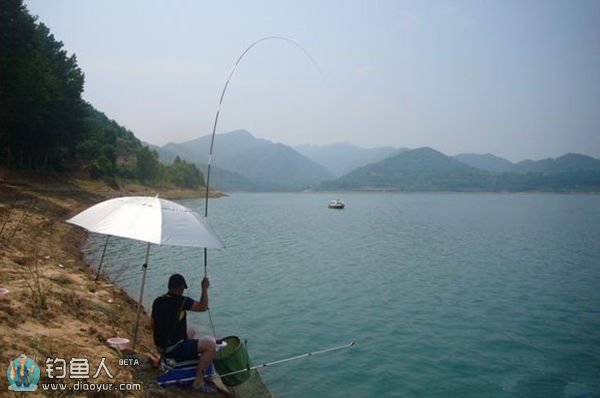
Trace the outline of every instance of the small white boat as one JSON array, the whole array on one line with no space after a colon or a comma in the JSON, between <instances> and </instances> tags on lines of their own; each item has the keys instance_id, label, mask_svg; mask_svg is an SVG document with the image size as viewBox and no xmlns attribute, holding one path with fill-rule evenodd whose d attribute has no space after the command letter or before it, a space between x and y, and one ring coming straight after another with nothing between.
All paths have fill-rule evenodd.
<instances>
[{"instance_id":1,"label":"small white boat","mask_svg":"<svg viewBox=\"0 0 600 398\"><path fill-rule=\"evenodd\" d=\"M339 199L335 199L330 201L328 207L332 209L343 209L345 205L343 201Z\"/></svg>"}]
</instances>

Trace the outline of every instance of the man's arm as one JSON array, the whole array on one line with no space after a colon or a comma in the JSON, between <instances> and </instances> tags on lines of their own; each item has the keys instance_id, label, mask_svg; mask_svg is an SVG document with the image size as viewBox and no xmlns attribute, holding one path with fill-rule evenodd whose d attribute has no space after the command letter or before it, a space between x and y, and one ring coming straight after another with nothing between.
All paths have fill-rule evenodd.
<instances>
[{"instance_id":1,"label":"man's arm","mask_svg":"<svg viewBox=\"0 0 600 398\"><path fill-rule=\"evenodd\" d=\"M190 309L191 311L202 312L208 310L208 294L209 282L208 278L205 277L202 281L202 289L201 294L200 301L194 301L191 308Z\"/></svg>"}]
</instances>

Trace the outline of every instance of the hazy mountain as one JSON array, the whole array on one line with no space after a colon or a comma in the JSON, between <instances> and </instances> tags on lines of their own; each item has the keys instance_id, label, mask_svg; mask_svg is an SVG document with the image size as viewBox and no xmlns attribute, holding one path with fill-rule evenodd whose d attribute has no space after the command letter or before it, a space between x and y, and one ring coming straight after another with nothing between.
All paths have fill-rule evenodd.
<instances>
[{"instance_id":1,"label":"hazy mountain","mask_svg":"<svg viewBox=\"0 0 600 398\"><path fill-rule=\"evenodd\" d=\"M554 173L575 172L584 170L591 171L600 171L600 160L585 155L569 153L554 159L550 158L537 161L527 160L520 162L513 166L512 171L523 173L529 173L533 172L542 173Z\"/></svg>"},{"instance_id":2,"label":"hazy mountain","mask_svg":"<svg viewBox=\"0 0 600 398\"><path fill-rule=\"evenodd\" d=\"M600 170L594 170L596 163L578 156L565 155L567 159L562 159L558 162L543 162L544 170L556 170L552 172L532 172L526 173L508 172L496 173L475 168L430 148L422 148L404 152L379 162L359 168L336 180L321 183L321 189L357 190L429 191L457 191L461 192L478 191L600 191ZM574 164L581 168L574 171Z\"/></svg>"},{"instance_id":3,"label":"hazy mountain","mask_svg":"<svg viewBox=\"0 0 600 398\"><path fill-rule=\"evenodd\" d=\"M471 180L481 177L485 172L472 167L430 148L425 147L417 149L405 151L376 163L363 166L336 180L323 183L322 188L327 189L359 189L423 191L438 190L471 190Z\"/></svg>"},{"instance_id":4,"label":"hazy mountain","mask_svg":"<svg viewBox=\"0 0 600 398\"><path fill-rule=\"evenodd\" d=\"M211 187L218 187L219 190L228 191L240 190L245 191L255 190L255 184L247 178L241 174L218 167L213 164L211 167L211 172L210 183ZM204 174L205 178L207 173L207 163L196 162L192 160L195 155L193 152L182 150L180 152L177 144L168 144L162 147L151 144L145 143L150 149L156 151L159 155L159 161L164 164L172 164L177 156L184 160L194 162L200 171ZM177 151L175 154L173 151Z\"/></svg>"},{"instance_id":5,"label":"hazy mountain","mask_svg":"<svg viewBox=\"0 0 600 398\"><path fill-rule=\"evenodd\" d=\"M151 150L156 151L159 155L159 161L164 164L172 164L175 159L177 155L174 154L168 150L156 145L145 142L143 142L143 145L145 145Z\"/></svg>"},{"instance_id":6,"label":"hazy mountain","mask_svg":"<svg viewBox=\"0 0 600 398\"><path fill-rule=\"evenodd\" d=\"M307 158L288 146L257 138L245 130L237 130L229 133L216 134L214 143L212 165L211 185L217 189L228 190L295 191L317 185L324 180L332 178L333 174L323 166ZM170 143L158 149L161 161L170 162L176 156L195 163L205 172L211 140L211 136L207 135L184 143Z\"/></svg>"},{"instance_id":7,"label":"hazy mountain","mask_svg":"<svg viewBox=\"0 0 600 398\"><path fill-rule=\"evenodd\" d=\"M455 159L474 167L484 170L496 172L535 173L544 173L548 174L557 173L563 173L583 171L600 171L600 160L585 155L569 153L557 158L551 158L534 161L535 160L525 160L515 164L503 158L490 154L481 155L479 154L464 154L456 155Z\"/></svg>"},{"instance_id":8,"label":"hazy mountain","mask_svg":"<svg viewBox=\"0 0 600 398\"><path fill-rule=\"evenodd\" d=\"M383 147L370 149L358 147L348 143L339 143L324 146L304 145L296 146L295 149L308 158L326 167L337 176L342 176L352 170L370 163L378 162L403 150L405 150L391 147Z\"/></svg>"},{"instance_id":9,"label":"hazy mountain","mask_svg":"<svg viewBox=\"0 0 600 398\"><path fill-rule=\"evenodd\" d=\"M215 137L213 148L213 163L218 162L219 167L232 170L229 166L232 161L238 156L251 149L263 146L274 145L271 141L255 138L252 134L245 130L236 130L231 132L218 134ZM182 157L186 156L186 160L207 164L211 140L211 135L206 135L196 139L181 143L169 143L161 148L167 151ZM192 157L196 159L187 159Z\"/></svg>"},{"instance_id":10,"label":"hazy mountain","mask_svg":"<svg viewBox=\"0 0 600 398\"><path fill-rule=\"evenodd\" d=\"M213 164L211 167L210 187L223 191L256 191L257 189L256 183L245 176L235 172L218 167ZM206 177L208 165L206 164L197 164L198 168L204 173Z\"/></svg>"},{"instance_id":11,"label":"hazy mountain","mask_svg":"<svg viewBox=\"0 0 600 398\"><path fill-rule=\"evenodd\" d=\"M463 154L452 157L430 148L407 150L389 148L364 149L348 144L337 144L320 147L304 145L295 150L291 147L255 137L247 131L238 130L230 133L219 134L215 137L211 187L223 190L297 191L310 187L317 187L321 189L352 190L441 191L600 191L600 160L585 155L567 154L558 158L535 161L528 160L514 164L507 160L493 155ZM205 173L211 136L207 136L179 144L171 143L161 147L150 146L159 152L161 162L170 163L178 156L197 165ZM322 163L339 173L355 164L363 164L370 159L376 160L353 170L337 179ZM392 155L378 160L387 153Z\"/></svg>"},{"instance_id":12,"label":"hazy mountain","mask_svg":"<svg viewBox=\"0 0 600 398\"><path fill-rule=\"evenodd\" d=\"M511 171L515 164L506 159L493 155L488 153L483 155L479 154L461 154L454 156L454 158L466 164L479 169L488 171L497 172L502 172Z\"/></svg>"}]
</instances>

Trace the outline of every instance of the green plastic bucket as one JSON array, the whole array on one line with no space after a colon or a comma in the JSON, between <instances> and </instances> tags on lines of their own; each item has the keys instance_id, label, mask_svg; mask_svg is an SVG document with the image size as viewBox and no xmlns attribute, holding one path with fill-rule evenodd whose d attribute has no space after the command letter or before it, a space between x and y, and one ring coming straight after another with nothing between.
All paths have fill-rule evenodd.
<instances>
[{"instance_id":1,"label":"green plastic bucket","mask_svg":"<svg viewBox=\"0 0 600 398\"><path fill-rule=\"evenodd\" d=\"M244 343L237 336L229 336L221 339L227 343L227 346L220 349L216 354L213 362L218 373L221 375L241 370L248 369L252 366ZM250 371L242 372L233 375L222 377L222 382L227 386L236 386L246 381L250 376Z\"/></svg>"}]
</instances>

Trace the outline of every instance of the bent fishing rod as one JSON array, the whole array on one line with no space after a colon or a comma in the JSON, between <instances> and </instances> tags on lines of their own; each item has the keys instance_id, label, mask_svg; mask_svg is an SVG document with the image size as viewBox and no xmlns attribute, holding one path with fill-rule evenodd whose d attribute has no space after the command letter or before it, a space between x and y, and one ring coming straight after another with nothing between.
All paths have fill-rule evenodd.
<instances>
[{"instance_id":1,"label":"bent fishing rod","mask_svg":"<svg viewBox=\"0 0 600 398\"><path fill-rule=\"evenodd\" d=\"M308 357L314 356L325 353L344 349L349 348L355 345L355 341L352 341L347 344L305 353L297 355L274 361L264 363L243 369L219 375L220 374L215 374L210 378L221 378L234 375L239 374L266 367L291 361Z\"/></svg>"},{"instance_id":2,"label":"bent fishing rod","mask_svg":"<svg viewBox=\"0 0 600 398\"><path fill-rule=\"evenodd\" d=\"M316 67L319 72L321 72L317 64L307 50L294 40L281 36L268 36L257 40L247 47L238 58L228 76L221 93L213 125L210 144L206 178L205 205L204 218L208 217L208 208L209 190L213 150L216 131L221 109L226 91L233 76L242 60L251 49L261 42L269 40L282 40L292 44L302 50ZM207 249L204 247L204 277L207 277L207 266L208 260ZM208 309L209 322L210 322L214 337L216 338L216 334L212 320L210 309Z\"/></svg>"}]
</instances>

